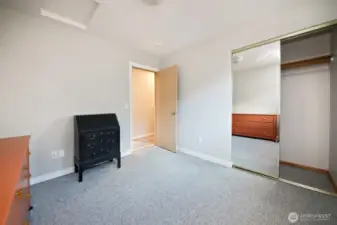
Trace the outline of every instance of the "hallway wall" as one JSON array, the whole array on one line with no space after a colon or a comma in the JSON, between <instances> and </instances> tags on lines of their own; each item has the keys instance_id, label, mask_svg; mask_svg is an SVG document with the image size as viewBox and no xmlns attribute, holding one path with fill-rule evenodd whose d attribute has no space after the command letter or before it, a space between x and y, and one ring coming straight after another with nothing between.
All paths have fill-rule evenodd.
<instances>
[{"instance_id":1,"label":"hallway wall","mask_svg":"<svg viewBox=\"0 0 337 225\"><path fill-rule=\"evenodd\" d=\"M154 133L154 121L155 117L154 110L155 102L154 83L154 79L155 73L135 68L133 68L132 73L132 118L132 138L139 138L144 136L149 135Z\"/></svg>"}]
</instances>

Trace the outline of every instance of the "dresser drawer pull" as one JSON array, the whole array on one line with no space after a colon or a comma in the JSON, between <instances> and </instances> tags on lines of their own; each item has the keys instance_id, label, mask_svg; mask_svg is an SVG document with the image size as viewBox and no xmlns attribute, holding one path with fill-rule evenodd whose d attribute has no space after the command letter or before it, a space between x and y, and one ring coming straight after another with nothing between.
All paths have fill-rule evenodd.
<instances>
[{"instance_id":1,"label":"dresser drawer pull","mask_svg":"<svg viewBox=\"0 0 337 225\"><path fill-rule=\"evenodd\" d=\"M23 170L29 170L29 166L27 165L26 164L23 168Z\"/></svg>"},{"instance_id":2,"label":"dresser drawer pull","mask_svg":"<svg viewBox=\"0 0 337 225\"><path fill-rule=\"evenodd\" d=\"M16 192L16 196L22 196L23 192L23 190L20 190Z\"/></svg>"},{"instance_id":3,"label":"dresser drawer pull","mask_svg":"<svg viewBox=\"0 0 337 225\"><path fill-rule=\"evenodd\" d=\"M30 199L31 198L31 194L27 194L25 195L23 194L23 190L20 190L16 192L16 196L20 198L21 200L26 199Z\"/></svg>"}]
</instances>

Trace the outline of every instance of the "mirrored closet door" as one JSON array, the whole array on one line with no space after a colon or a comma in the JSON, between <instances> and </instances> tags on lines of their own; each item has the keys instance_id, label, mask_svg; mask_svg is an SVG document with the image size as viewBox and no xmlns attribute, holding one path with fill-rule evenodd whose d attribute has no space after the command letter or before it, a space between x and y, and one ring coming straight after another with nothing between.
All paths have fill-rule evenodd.
<instances>
[{"instance_id":1,"label":"mirrored closet door","mask_svg":"<svg viewBox=\"0 0 337 225\"><path fill-rule=\"evenodd\" d=\"M236 53L232 55L233 100L232 113L232 159L234 166L240 168L266 175L274 177L279 177L279 125L280 103L280 79L281 75L280 60L280 42L277 42Z\"/></svg>"}]
</instances>

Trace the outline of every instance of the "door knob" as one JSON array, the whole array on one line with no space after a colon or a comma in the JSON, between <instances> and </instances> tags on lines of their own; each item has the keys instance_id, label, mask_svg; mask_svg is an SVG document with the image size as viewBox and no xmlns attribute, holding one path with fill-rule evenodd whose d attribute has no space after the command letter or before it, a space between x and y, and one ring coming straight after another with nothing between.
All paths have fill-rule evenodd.
<instances>
[{"instance_id":1,"label":"door knob","mask_svg":"<svg viewBox=\"0 0 337 225\"><path fill-rule=\"evenodd\" d=\"M176 112L171 113L172 116L175 116L176 114Z\"/></svg>"}]
</instances>

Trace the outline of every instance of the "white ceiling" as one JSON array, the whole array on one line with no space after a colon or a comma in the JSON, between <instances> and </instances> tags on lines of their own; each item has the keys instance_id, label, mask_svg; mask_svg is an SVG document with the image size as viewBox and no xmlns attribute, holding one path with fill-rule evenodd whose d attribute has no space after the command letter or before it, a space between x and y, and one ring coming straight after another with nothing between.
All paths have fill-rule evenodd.
<instances>
[{"instance_id":1,"label":"white ceiling","mask_svg":"<svg viewBox=\"0 0 337 225\"><path fill-rule=\"evenodd\" d=\"M163 0L161 4L156 6L145 5L142 0L98 0L110 3L93 4L93 0L0 0L5 6L18 9L36 15L40 14L40 8L44 8L60 15L84 24L87 26L87 31L103 38L136 48L157 55L164 55L175 51L184 47L215 36L219 34L225 34L229 30L241 29L248 24L262 24L267 20L274 19L281 15L285 15L289 13L296 13L307 9L302 7L307 4L315 4L319 8L322 1L296 0L237 0L233 1L229 0Z\"/></svg>"},{"instance_id":2,"label":"white ceiling","mask_svg":"<svg viewBox=\"0 0 337 225\"><path fill-rule=\"evenodd\" d=\"M233 72L236 72L250 69L261 68L273 65L280 65L281 61L281 56L280 41L273 43L261 46L251 49L238 53L234 54L233 57L240 57L242 61L235 63L233 61L232 66Z\"/></svg>"},{"instance_id":3,"label":"white ceiling","mask_svg":"<svg viewBox=\"0 0 337 225\"><path fill-rule=\"evenodd\" d=\"M258 18L257 10L260 6L267 10L263 10L263 19L267 19L275 10L279 10L281 5L283 5L287 2L293 2L293 0L237 0L233 1L227 0L163 0L161 4L156 6L150 6L146 5L140 0L110 0L111 4L101 4L93 18L90 24L89 29L95 33L105 37L124 42L151 53L162 55L168 54L185 47L215 36L222 34L228 30L233 30L233 27L240 29L244 25ZM155 46L158 42L162 46Z\"/></svg>"}]
</instances>

